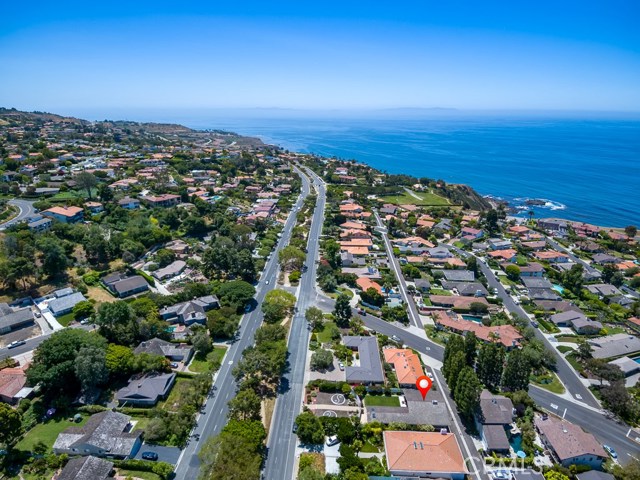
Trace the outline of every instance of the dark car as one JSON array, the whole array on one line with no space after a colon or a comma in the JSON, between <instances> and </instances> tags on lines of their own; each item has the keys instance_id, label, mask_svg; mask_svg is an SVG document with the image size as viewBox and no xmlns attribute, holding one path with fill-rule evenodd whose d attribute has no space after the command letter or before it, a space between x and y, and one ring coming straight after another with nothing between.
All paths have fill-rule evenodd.
<instances>
[{"instance_id":1,"label":"dark car","mask_svg":"<svg viewBox=\"0 0 640 480\"><path fill-rule=\"evenodd\" d=\"M147 452L143 452L141 456L143 460L157 461L158 459L158 455L156 452L152 452L148 451Z\"/></svg>"},{"instance_id":2,"label":"dark car","mask_svg":"<svg viewBox=\"0 0 640 480\"><path fill-rule=\"evenodd\" d=\"M298 424L294 422L292 430L293 433L296 434L298 429Z\"/></svg>"}]
</instances>

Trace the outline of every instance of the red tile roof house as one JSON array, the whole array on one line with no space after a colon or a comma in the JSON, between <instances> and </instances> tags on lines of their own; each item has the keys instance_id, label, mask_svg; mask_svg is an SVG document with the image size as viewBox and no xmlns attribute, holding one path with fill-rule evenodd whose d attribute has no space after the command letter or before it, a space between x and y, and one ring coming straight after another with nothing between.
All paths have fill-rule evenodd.
<instances>
[{"instance_id":1,"label":"red tile roof house","mask_svg":"<svg viewBox=\"0 0 640 480\"><path fill-rule=\"evenodd\" d=\"M142 197L142 200L147 203L151 207L167 207L174 206L180 203L181 198L179 195L171 194L164 194L156 196L150 196Z\"/></svg>"},{"instance_id":2,"label":"red tile roof house","mask_svg":"<svg viewBox=\"0 0 640 480\"><path fill-rule=\"evenodd\" d=\"M65 207L60 207L56 206L48 209L41 212L43 215L63 223L76 223L82 221L84 218L84 212L82 208L73 206Z\"/></svg>"},{"instance_id":3,"label":"red tile roof house","mask_svg":"<svg viewBox=\"0 0 640 480\"><path fill-rule=\"evenodd\" d=\"M473 321L464 320L460 316L443 311L436 311L432 313L436 326L443 327L449 330L463 335L468 331L473 331L478 339L487 342L499 342L508 349L518 347L522 338L519 332L512 325L505 325L488 327Z\"/></svg>"},{"instance_id":4,"label":"red tile roof house","mask_svg":"<svg viewBox=\"0 0 640 480\"><path fill-rule=\"evenodd\" d=\"M442 478L456 480L463 480L468 472L465 463L459 444L454 434L448 433L404 431L385 431L383 435L386 461L390 473L394 476L416 478Z\"/></svg>"},{"instance_id":5,"label":"red tile roof house","mask_svg":"<svg viewBox=\"0 0 640 480\"><path fill-rule=\"evenodd\" d=\"M357 285L364 291L368 290L370 288L374 288L378 293L383 294L382 289L382 287L376 282L367 277L359 277L356 281Z\"/></svg>"},{"instance_id":6,"label":"red tile roof house","mask_svg":"<svg viewBox=\"0 0 640 480\"><path fill-rule=\"evenodd\" d=\"M566 467L573 465L586 465L596 469L601 467L602 462L609 458L600 444L592 434L585 432L578 426L566 421L550 416L545 419L537 415L534 420L535 425L545 446L550 449L561 464Z\"/></svg>"},{"instance_id":7,"label":"red tile roof house","mask_svg":"<svg viewBox=\"0 0 640 480\"><path fill-rule=\"evenodd\" d=\"M23 368L6 368L1 370L0 371L0 402L4 402L10 404L16 404L21 398L25 398L34 389L25 388L26 382L26 375Z\"/></svg>"}]
</instances>

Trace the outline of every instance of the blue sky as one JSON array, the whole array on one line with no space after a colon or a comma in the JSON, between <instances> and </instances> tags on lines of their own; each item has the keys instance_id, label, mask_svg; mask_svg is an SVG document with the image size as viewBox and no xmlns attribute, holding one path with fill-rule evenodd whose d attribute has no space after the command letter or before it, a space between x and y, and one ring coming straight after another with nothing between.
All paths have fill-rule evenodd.
<instances>
[{"instance_id":1,"label":"blue sky","mask_svg":"<svg viewBox=\"0 0 640 480\"><path fill-rule=\"evenodd\" d=\"M232 108L271 107L312 109L420 107L447 107L463 109L526 109L640 111L640 2L633 0L446 1L352 2L347 1L291 2L146 1L60 2L11 2L3 7L0 34L0 105L61 112L97 108Z\"/></svg>"}]
</instances>

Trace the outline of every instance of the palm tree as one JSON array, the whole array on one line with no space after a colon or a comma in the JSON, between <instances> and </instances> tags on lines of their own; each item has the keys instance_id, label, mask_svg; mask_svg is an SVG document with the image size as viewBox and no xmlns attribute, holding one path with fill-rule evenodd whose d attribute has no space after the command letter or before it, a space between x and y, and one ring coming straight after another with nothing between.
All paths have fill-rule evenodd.
<instances>
[{"instance_id":1,"label":"palm tree","mask_svg":"<svg viewBox=\"0 0 640 480\"><path fill-rule=\"evenodd\" d=\"M528 213L529 217L531 223L535 214L534 210L530 209Z\"/></svg>"}]
</instances>

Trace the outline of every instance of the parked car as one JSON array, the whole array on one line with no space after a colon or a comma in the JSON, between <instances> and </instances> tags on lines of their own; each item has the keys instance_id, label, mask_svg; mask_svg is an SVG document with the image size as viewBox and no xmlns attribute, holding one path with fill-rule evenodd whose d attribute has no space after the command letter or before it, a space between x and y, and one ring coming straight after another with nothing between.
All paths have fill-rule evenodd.
<instances>
[{"instance_id":1,"label":"parked car","mask_svg":"<svg viewBox=\"0 0 640 480\"><path fill-rule=\"evenodd\" d=\"M294 422L292 430L293 433L296 434L298 429L298 424Z\"/></svg>"},{"instance_id":2,"label":"parked car","mask_svg":"<svg viewBox=\"0 0 640 480\"><path fill-rule=\"evenodd\" d=\"M143 452L141 456L143 460L157 461L158 459L158 454L155 452L145 451L147 452Z\"/></svg>"},{"instance_id":3,"label":"parked car","mask_svg":"<svg viewBox=\"0 0 640 480\"><path fill-rule=\"evenodd\" d=\"M22 340L18 340L20 341L14 341L10 343L7 347L9 349L15 348L22 345L26 344L26 341Z\"/></svg>"},{"instance_id":4,"label":"parked car","mask_svg":"<svg viewBox=\"0 0 640 480\"><path fill-rule=\"evenodd\" d=\"M396 342L400 342L401 341L399 337L397 335L393 335L392 334L391 339Z\"/></svg>"},{"instance_id":5,"label":"parked car","mask_svg":"<svg viewBox=\"0 0 640 480\"><path fill-rule=\"evenodd\" d=\"M336 445L340 442L337 437L338 436L334 435L328 437L326 443L327 446L332 446Z\"/></svg>"},{"instance_id":6,"label":"parked car","mask_svg":"<svg viewBox=\"0 0 640 480\"><path fill-rule=\"evenodd\" d=\"M342 371L346 370L345 369L345 367L343 363L341 362L339 362L339 369Z\"/></svg>"},{"instance_id":7,"label":"parked car","mask_svg":"<svg viewBox=\"0 0 640 480\"><path fill-rule=\"evenodd\" d=\"M538 324L536 321L531 321L531 326L534 328L538 328L539 325Z\"/></svg>"},{"instance_id":8,"label":"parked car","mask_svg":"<svg viewBox=\"0 0 640 480\"><path fill-rule=\"evenodd\" d=\"M178 366L179 366L177 362L173 362L169 365L171 365L171 368L178 368Z\"/></svg>"},{"instance_id":9,"label":"parked car","mask_svg":"<svg viewBox=\"0 0 640 480\"><path fill-rule=\"evenodd\" d=\"M611 446L607 445L603 445L604 450L614 459L617 459L618 457L617 453Z\"/></svg>"}]
</instances>

